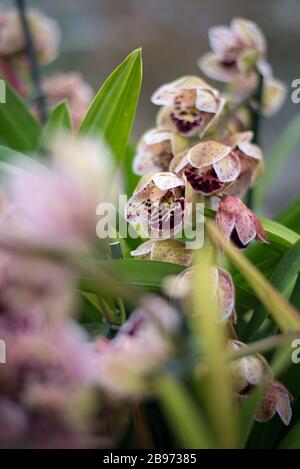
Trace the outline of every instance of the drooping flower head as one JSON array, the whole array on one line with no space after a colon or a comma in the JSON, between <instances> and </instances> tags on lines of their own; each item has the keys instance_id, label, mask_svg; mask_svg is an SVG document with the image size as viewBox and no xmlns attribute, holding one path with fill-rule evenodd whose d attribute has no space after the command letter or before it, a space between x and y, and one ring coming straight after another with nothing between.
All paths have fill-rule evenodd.
<instances>
[{"instance_id":1,"label":"drooping flower head","mask_svg":"<svg viewBox=\"0 0 300 469\"><path fill-rule=\"evenodd\" d=\"M158 126L164 127L178 132L183 135L188 137L202 135L216 120L223 110L225 102L217 90L213 88L201 79L193 76L186 76L175 81L161 86L152 96L152 103L164 106L161 110L158 116Z\"/></svg>"},{"instance_id":2,"label":"drooping flower head","mask_svg":"<svg viewBox=\"0 0 300 469\"><path fill-rule=\"evenodd\" d=\"M150 238L154 238L158 237L169 238L173 236L182 227L188 208L189 190L184 180L169 172L161 172L142 177L133 195L127 204L125 214L127 221L133 224L140 224L144 232Z\"/></svg>"},{"instance_id":3,"label":"drooping flower head","mask_svg":"<svg viewBox=\"0 0 300 469\"><path fill-rule=\"evenodd\" d=\"M266 41L262 32L254 22L241 18L234 18L229 27L225 26L220 26L212 27L209 31L209 41L213 51L204 55L199 61L199 65L202 71L209 77L222 82L231 82L235 77L241 73L245 73L254 68L258 62L264 58L266 51Z\"/></svg>"},{"instance_id":4,"label":"drooping flower head","mask_svg":"<svg viewBox=\"0 0 300 469\"><path fill-rule=\"evenodd\" d=\"M217 224L220 230L229 241L229 239L239 248L245 248L254 239L263 243L268 243L267 235L260 220L256 216L241 200L233 196L229 196L220 202L216 217Z\"/></svg>"},{"instance_id":5,"label":"drooping flower head","mask_svg":"<svg viewBox=\"0 0 300 469\"><path fill-rule=\"evenodd\" d=\"M285 425L288 425L292 417L291 402L293 398L284 385L273 378L272 371L267 362L261 354L251 354L233 361L230 363L230 373L234 390L238 399L242 404L245 399L247 399L253 389L258 386L264 383L267 385L264 396L256 414L256 420L263 422L270 420L274 415L277 412ZM229 347L234 351L247 348L247 345L237 340L229 340Z\"/></svg>"},{"instance_id":6,"label":"drooping flower head","mask_svg":"<svg viewBox=\"0 0 300 469\"><path fill-rule=\"evenodd\" d=\"M243 174L247 172L248 178L248 185L244 184L247 189L254 179L258 164L262 159L261 151L258 147L250 143L252 136L251 132L237 133L226 139L223 143L212 140L205 141L195 145L191 149L176 156L173 160L170 166L171 170L180 175L184 174L188 181L195 191L207 196L223 193Z\"/></svg>"},{"instance_id":7,"label":"drooping flower head","mask_svg":"<svg viewBox=\"0 0 300 469\"><path fill-rule=\"evenodd\" d=\"M220 320L223 321L230 319L235 323L235 312L234 308L235 302L235 290L232 278L228 271L218 266L213 266L211 270L212 288L213 299L216 299L220 313ZM197 305L193 305L192 289L198 287L195 284L195 279L196 267L190 267L177 276L167 278L165 282L165 290L171 297L183 301L184 308L189 315L193 311L197 311Z\"/></svg>"},{"instance_id":8,"label":"drooping flower head","mask_svg":"<svg viewBox=\"0 0 300 469\"><path fill-rule=\"evenodd\" d=\"M176 154L183 150L187 147L187 143L184 138L172 131L162 128L155 128L146 132L142 137L137 147L137 152L133 164L133 169L136 174L140 175L160 171L168 171L169 165L175 154Z\"/></svg>"}]
</instances>

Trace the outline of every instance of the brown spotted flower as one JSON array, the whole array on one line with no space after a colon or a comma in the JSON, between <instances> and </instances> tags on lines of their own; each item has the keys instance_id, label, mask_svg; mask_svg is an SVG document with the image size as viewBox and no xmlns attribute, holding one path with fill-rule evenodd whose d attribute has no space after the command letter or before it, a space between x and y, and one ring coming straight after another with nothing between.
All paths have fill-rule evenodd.
<instances>
[{"instance_id":1,"label":"brown spotted flower","mask_svg":"<svg viewBox=\"0 0 300 469\"><path fill-rule=\"evenodd\" d=\"M170 172L162 172L147 175L142 177L133 195L127 204L125 214L127 221L133 224L140 224L142 229L149 238L154 238L159 237L166 238L170 238L181 229L188 209L188 203L189 191L185 181L174 174Z\"/></svg>"},{"instance_id":2,"label":"brown spotted flower","mask_svg":"<svg viewBox=\"0 0 300 469\"><path fill-rule=\"evenodd\" d=\"M232 278L228 271L218 266L213 266L211 270L213 300L216 299L219 306L221 322L230 319L232 319L235 323L235 312L234 308L235 302L235 290ZM195 284L195 267L190 267L177 276L167 278L165 284L165 290L172 298L176 298L183 301L185 306L184 309L189 312L192 311L197 311L196 305L193 306L192 301L192 289L198 287Z\"/></svg>"},{"instance_id":3,"label":"brown spotted flower","mask_svg":"<svg viewBox=\"0 0 300 469\"><path fill-rule=\"evenodd\" d=\"M190 184L195 191L207 196L222 193L229 187L245 172L249 173L249 177L252 182L258 162L262 160L261 150L258 147L250 143L252 136L252 132L242 132L234 135L224 141L223 143L211 140L201 142L193 147L191 149L176 156L171 163L170 170L180 175L184 174Z\"/></svg>"},{"instance_id":4,"label":"brown spotted flower","mask_svg":"<svg viewBox=\"0 0 300 469\"><path fill-rule=\"evenodd\" d=\"M146 259L167 262L176 264L186 266L190 265L192 261L192 251L185 248L184 244L178 240L174 239L168 239L166 240L150 240L145 242L141 244L138 248L131 252L131 255L139 259Z\"/></svg>"},{"instance_id":5,"label":"brown spotted flower","mask_svg":"<svg viewBox=\"0 0 300 469\"><path fill-rule=\"evenodd\" d=\"M252 69L261 62L263 62L266 51L266 41L262 32L254 22L241 18L234 18L229 27L225 26L218 26L214 27L209 30L209 41L213 52L206 53L199 61L199 65L202 71L209 77L222 82L231 82L235 77Z\"/></svg>"},{"instance_id":6,"label":"brown spotted flower","mask_svg":"<svg viewBox=\"0 0 300 469\"><path fill-rule=\"evenodd\" d=\"M230 367L230 373L232 380L233 387L239 402L242 403L248 398L254 388L264 383L267 385L265 393L256 415L256 420L263 422L270 420L274 415L277 412L284 423L288 425L292 417L291 402L293 398L284 385L273 378L272 371L267 362L261 354L252 354L238 359L231 362ZM247 348L247 345L236 340L230 340L229 344L230 348L234 351Z\"/></svg>"},{"instance_id":7,"label":"brown spotted flower","mask_svg":"<svg viewBox=\"0 0 300 469\"><path fill-rule=\"evenodd\" d=\"M183 150L187 147L187 141L181 136L170 130L162 128L155 128L146 132L142 137L137 147L137 153L134 159L133 165L133 169L136 174L141 175L158 171L168 171L169 165L175 154L176 154Z\"/></svg>"},{"instance_id":8,"label":"brown spotted flower","mask_svg":"<svg viewBox=\"0 0 300 469\"><path fill-rule=\"evenodd\" d=\"M254 239L263 243L268 243L267 235L260 221L252 211L239 199L233 196L229 196L220 202L216 217L217 224L220 230L229 241L229 239L239 248L245 248Z\"/></svg>"},{"instance_id":9,"label":"brown spotted flower","mask_svg":"<svg viewBox=\"0 0 300 469\"><path fill-rule=\"evenodd\" d=\"M166 84L160 87L152 96L152 103L164 106L159 113L157 125L163 127L176 131L185 136L191 137L192 136L203 135L206 130L214 123L224 108L225 100L221 98L218 91L199 78L194 76L185 76L171 83Z\"/></svg>"}]
</instances>

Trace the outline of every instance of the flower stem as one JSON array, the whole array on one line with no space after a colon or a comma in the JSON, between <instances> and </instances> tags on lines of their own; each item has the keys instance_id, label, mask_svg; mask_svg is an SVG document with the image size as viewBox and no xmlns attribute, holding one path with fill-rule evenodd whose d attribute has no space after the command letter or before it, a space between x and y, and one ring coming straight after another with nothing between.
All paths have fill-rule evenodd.
<instances>
[{"instance_id":1,"label":"flower stem","mask_svg":"<svg viewBox=\"0 0 300 469\"><path fill-rule=\"evenodd\" d=\"M255 107L252 111L252 121L253 139L253 143L259 145L260 139L260 134L261 114L263 94L263 89L264 79L262 74L258 71L258 84L256 92L254 97L255 103ZM253 190L254 189L250 188L247 195L246 200L246 204L251 210L253 206Z\"/></svg>"},{"instance_id":2,"label":"flower stem","mask_svg":"<svg viewBox=\"0 0 300 469\"><path fill-rule=\"evenodd\" d=\"M26 52L29 60L32 80L35 90L35 98L37 102L40 118L42 123L45 123L47 119L46 104L45 96L42 90L41 85L41 73L40 68L38 64L37 57L27 18L26 15L26 7L25 0L16 0L16 4L19 11L20 19L24 35Z\"/></svg>"}]
</instances>

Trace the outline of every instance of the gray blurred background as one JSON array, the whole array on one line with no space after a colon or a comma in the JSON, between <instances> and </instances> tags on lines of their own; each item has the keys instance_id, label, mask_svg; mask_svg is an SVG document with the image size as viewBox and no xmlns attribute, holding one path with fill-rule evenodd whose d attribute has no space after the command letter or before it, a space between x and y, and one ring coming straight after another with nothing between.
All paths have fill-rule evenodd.
<instances>
[{"instance_id":1,"label":"gray blurred background","mask_svg":"<svg viewBox=\"0 0 300 469\"><path fill-rule=\"evenodd\" d=\"M79 70L96 91L103 81L131 50L141 46L143 50L144 73L141 97L133 133L136 138L148 128L153 126L157 108L150 103L150 95L161 83L169 81L186 74L195 74L199 72L196 65L197 58L209 49L207 31L210 26L221 24L228 24L233 16L242 16L256 21L263 30L268 40L270 61L273 66L275 76L285 81L289 88L288 99L283 109L276 116L264 122L263 137L263 145L266 152L291 117L300 111L300 105L292 104L290 88L292 80L300 77L299 55L300 37L300 0L128 0L27 0L27 5L39 8L59 21L63 34L60 57L43 72L47 73L54 69ZM267 207L269 213L276 212L290 201L300 195L299 149L294 152L272 191L268 196ZM11 4L15 2L0 0L5 4Z\"/></svg>"}]
</instances>

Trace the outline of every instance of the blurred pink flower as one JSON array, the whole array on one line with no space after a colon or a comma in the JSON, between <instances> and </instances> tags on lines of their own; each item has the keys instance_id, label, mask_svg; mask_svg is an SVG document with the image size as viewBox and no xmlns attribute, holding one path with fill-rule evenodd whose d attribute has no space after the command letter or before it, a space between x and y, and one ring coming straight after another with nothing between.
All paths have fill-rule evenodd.
<instances>
[{"instance_id":1,"label":"blurred pink flower","mask_svg":"<svg viewBox=\"0 0 300 469\"><path fill-rule=\"evenodd\" d=\"M28 22L37 54L38 59L40 63L48 63L56 58L61 37L60 28L55 20L34 9L28 9L27 14ZM4 57L13 56L14 59L24 59L25 45L24 35L21 24L19 13L16 9L8 9L0 8L0 56Z\"/></svg>"},{"instance_id":2,"label":"blurred pink flower","mask_svg":"<svg viewBox=\"0 0 300 469\"><path fill-rule=\"evenodd\" d=\"M268 238L262 224L253 212L244 205L242 201L236 197L233 196L229 196L220 202L216 218L217 224L220 230L228 240L230 239L238 248L245 248L251 241L255 239L263 243L268 243Z\"/></svg>"},{"instance_id":3,"label":"blurred pink flower","mask_svg":"<svg viewBox=\"0 0 300 469\"><path fill-rule=\"evenodd\" d=\"M42 84L42 88L45 94L46 94L47 104L52 109L62 101L66 100L69 106L73 124L75 130L77 129L91 102L94 94L90 85L84 81L79 73L73 72L67 73L57 73L49 77L45 78Z\"/></svg>"}]
</instances>

